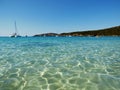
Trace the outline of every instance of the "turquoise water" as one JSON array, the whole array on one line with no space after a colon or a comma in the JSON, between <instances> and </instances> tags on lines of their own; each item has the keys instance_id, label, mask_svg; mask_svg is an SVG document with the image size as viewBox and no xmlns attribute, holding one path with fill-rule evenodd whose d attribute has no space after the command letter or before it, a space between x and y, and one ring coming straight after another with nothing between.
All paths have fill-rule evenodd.
<instances>
[{"instance_id":1,"label":"turquoise water","mask_svg":"<svg viewBox=\"0 0 120 90\"><path fill-rule=\"evenodd\" d=\"M13 38L1 37L0 40L0 90L120 90L120 37L98 37L100 38L92 37L41 37L35 38L37 37L19 38Z\"/></svg>"}]
</instances>

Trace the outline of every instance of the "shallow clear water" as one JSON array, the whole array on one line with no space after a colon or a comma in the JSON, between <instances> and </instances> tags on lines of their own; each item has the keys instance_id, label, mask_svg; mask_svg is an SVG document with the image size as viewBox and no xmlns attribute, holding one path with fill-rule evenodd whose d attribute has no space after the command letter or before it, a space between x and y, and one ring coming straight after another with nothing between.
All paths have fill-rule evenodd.
<instances>
[{"instance_id":1,"label":"shallow clear water","mask_svg":"<svg viewBox=\"0 0 120 90\"><path fill-rule=\"evenodd\" d=\"M0 90L120 90L120 37L98 37L100 38L92 37L41 37L35 38L37 37L23 38L6 38L1 37L0 40Z\"/></svg>"}]
</instances>

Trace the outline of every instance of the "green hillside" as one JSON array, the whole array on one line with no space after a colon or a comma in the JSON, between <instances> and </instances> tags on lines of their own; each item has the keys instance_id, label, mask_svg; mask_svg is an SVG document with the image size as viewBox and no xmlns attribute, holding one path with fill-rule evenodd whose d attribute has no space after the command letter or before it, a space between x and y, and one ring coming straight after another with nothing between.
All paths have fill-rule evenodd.
<instances>
[{"instance_id":1,"label":"green hillside","mask_svg":"<svg viewBox=\"0 0 120 90\"><path fill-rule=\"evenodd\" d=\"M62 33L59 34L55 33L50 33L38 34L34 35L34 37L45 36L120 36L120 26L117 26L113 27L104 29L96 30L92 30L86 31L88 30L84 31L78 31L74 32Z\"/></svg>"},{"instance_id":2,"label":"green hillside","mask_svg":"<svg viewBox=\"0 0 120 90\"><path fill-rule=\"evenodd\" d=\"M116 26L116 27L109 28L98 30L82 31L73 32L67 33L61 33L60 36L70 35L73 36L120 36L120 26Z\"/></svg>"}]
</instances>

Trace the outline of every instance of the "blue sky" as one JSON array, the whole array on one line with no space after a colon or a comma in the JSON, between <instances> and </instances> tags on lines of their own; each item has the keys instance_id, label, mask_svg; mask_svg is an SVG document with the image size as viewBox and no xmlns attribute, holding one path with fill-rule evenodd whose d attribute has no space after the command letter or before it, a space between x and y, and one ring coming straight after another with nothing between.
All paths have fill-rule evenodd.
<instances>
[{"instance_id":1,"label":"blue sky","mask_svg":"<svg viewBox=\"0 0 120 90\"><path fill-rule=\"evenodd\" d=\"M120 25L120 0L0 0L0 35L5 36L10 36L13 32L14 34L14 21L18 22L17 23L17 27L20 35L33 35L41 33L53 32L57 33L68 32L76 31L93 30L110 27Z\"/></svg>"}]
</instances>

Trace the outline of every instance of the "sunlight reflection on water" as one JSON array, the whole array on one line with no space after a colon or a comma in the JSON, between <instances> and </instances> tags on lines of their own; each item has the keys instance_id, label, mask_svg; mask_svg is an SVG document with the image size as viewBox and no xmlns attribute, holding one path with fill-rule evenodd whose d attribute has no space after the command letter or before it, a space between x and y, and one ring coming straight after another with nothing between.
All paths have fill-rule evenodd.
<instances>
[{"instance_id":1,"label":"sunlight reflection on water","mask_svg":"<svg viewBox=\"0 0 120 90\"><path fill-rule=\"evenodd\" d=\"M119 90L120 88L119 84L120 82L120 41L119 43L120 38L118 37L102 37L98 38L92 37L62 37L34 38L29 38L14 39L8 38L0 38L0 90Z\"/></svg>"}]
</instances>

